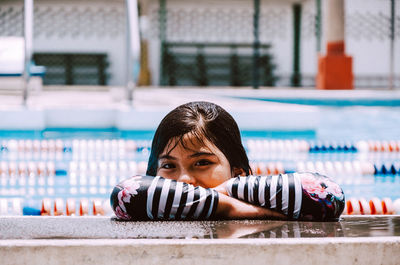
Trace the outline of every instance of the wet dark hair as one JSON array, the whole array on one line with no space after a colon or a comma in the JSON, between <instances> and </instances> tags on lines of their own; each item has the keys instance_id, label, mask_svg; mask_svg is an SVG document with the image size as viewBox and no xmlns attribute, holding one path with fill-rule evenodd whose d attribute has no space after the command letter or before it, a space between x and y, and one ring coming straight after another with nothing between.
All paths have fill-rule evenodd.
<instances>
[{"instance_id":1,"label":"wet dark hair","mask_svg":"<svg viewBox=\"0 0 400 265\"><path fill-rule=\"evenodd\" d=\"M184 147L183 137L188 133L201 143L207 140L214 144L225 156L229 162L232 171L234 168L243 169L246 175L250 175L252 173L249 165L249 161L241 140L240 132L237 124L231 115L221 107L213 103L200 101L201 102L190 102L183 105L179 106L167 114L160 123L156 131L154 136L146 174L154 177L157 173L158 161L159 156L168 145L174 145L169 147L168 153L174 149L179 143ZM175 138L178 140L173 143L170 140Z\"/></svg>"}]
</instances>

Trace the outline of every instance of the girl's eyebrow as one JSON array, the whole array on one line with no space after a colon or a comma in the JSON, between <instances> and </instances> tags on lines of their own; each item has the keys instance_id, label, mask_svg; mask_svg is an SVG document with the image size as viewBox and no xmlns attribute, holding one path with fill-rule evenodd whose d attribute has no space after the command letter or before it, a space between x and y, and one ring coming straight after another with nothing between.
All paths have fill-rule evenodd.
<instances>
[{"instance_id":1,"label":"girl's eyebrow","mask_svg":"<svg viewBox=\"0 0 400 265\"><path fill-rule=\"evenodd\" d=\"M214 153L204 152L196 152L188 156L189 158L193 158L205 155L208 156L215 156L215 154ZM177 158L168 154L166 154L161 156L160 155L159 159L164 159L177 160Z\"/></svg>"},{"instance_id":2,"label":"girl's eyebrow","mask_svg":"<svg viewBox=\"0 0 400 265\"><path fill-rule=\"evenodd\" d=\"M204 152L196 152L192 154L188 157L194 158L195 157L204 156L202 155L211 156L215 156L215 155L214 153Z\"/></svg>"},{"instance_id":3,"label":"girl's eyebrow","mask_svg":"<svg viewBox=\"0 0 400 265\"><path fill-rule=\"evenodd\" d=\"M176 160L178 159L168 154L166 154L161 156L160 155L159 159L165 159Z\"/></svg>"}]
</instances>

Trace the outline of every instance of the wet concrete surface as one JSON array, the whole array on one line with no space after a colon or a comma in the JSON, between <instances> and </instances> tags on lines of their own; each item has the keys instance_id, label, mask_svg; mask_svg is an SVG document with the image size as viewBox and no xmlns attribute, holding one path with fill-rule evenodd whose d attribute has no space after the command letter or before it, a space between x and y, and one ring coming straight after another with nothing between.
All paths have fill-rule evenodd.
<instances>
[{"instance_id":1,"label":"wet concrete surface","mask_svg":"<svg viewBox=\"0 0 400 265\"><path fill-rule=\"evenodd\" d=\"M103 239L220 239L272 238L343 238L372 237L387 237L400 236L400 216L345 216L338 222L304 222L260 220L214 221L195 221L191 222L185 221L173 222L169 221L139 222L126 222L107 217L62 217L0 217L0 239Z\"/></svg>"}]
</instances>

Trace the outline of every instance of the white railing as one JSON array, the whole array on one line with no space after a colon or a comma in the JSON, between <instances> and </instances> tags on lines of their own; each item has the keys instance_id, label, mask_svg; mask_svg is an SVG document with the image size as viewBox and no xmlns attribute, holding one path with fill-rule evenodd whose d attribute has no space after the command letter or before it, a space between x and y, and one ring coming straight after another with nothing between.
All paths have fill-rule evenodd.
<instances>
[{"instance_id":1,"label":"white railing","mask_svg":"<svg viewBox=\"0 0 400 265\"><path fill-rule=\"evenodd\" d=\"M137 84L139 75L140 67L140 38L139 23L138 4L137 0L126 0L127 20L127 32L126 30L127 38L127 66L126 89L126 98L129 103L132 103L133 99L133 92L134 88Z\"/></svg>"},{"instance_id":2,"label":"white railing","mask_svg":"<svg viewBox=\"0 0 400 265\"><path fill-rule=\"evenodd\" d=\"M30 67L32 59L33 43L33 0L24 0L24 47L25 51L24 68L23 75L24 79L23 98L23 102L25 106L27 101L28 95L28 87L30 76Z\"/></svg>"}]
</instances>

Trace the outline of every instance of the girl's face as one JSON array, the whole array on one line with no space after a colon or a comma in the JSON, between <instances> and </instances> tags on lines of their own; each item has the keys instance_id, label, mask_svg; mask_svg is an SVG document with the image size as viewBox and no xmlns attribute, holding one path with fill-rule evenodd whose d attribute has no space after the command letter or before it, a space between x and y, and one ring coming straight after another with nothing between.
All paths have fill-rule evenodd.
<instances>
[{"instance_id":1,"label":"girl's face","mask_svg":"<svg viewBox=\"0 0 400 265\"><path fill-rule=\"evenodd\" d=\"M207 188L212 188L221 184L234 176L234 172L231 170L230 163L222 152L213 144L207 140L202 143L192 136L186 135L183 138L183 145L179 143L176 147L171 150L168 150L169 146L174 146L176 139L172 139L160 155L158 161L157 175L168 179L172 179L190 184Z\"/></svg>"}]
</instances>

